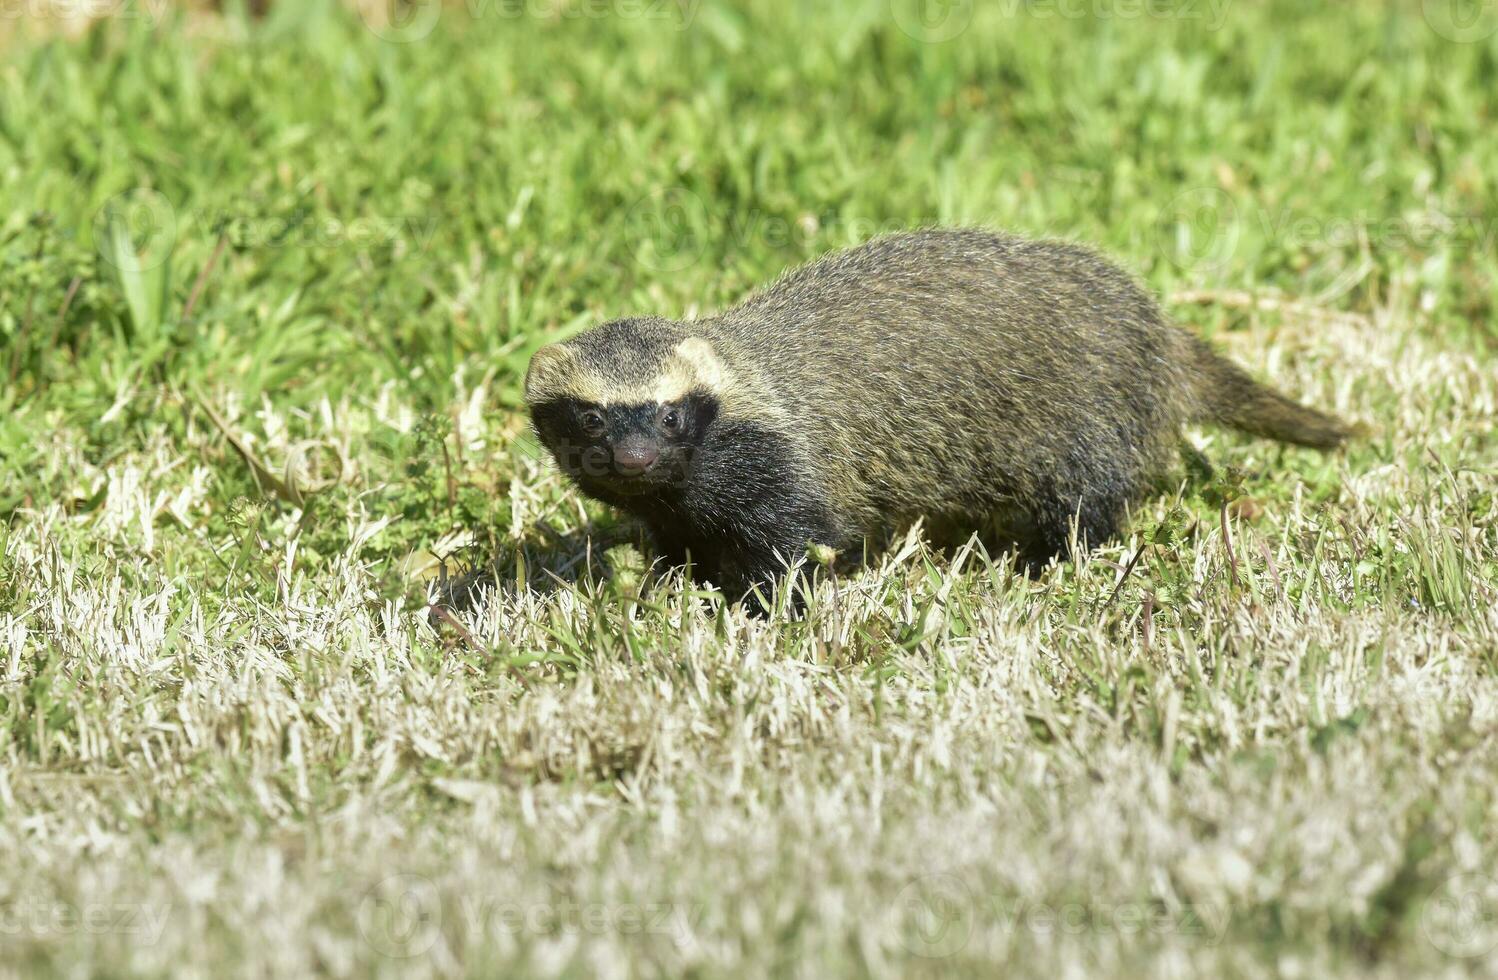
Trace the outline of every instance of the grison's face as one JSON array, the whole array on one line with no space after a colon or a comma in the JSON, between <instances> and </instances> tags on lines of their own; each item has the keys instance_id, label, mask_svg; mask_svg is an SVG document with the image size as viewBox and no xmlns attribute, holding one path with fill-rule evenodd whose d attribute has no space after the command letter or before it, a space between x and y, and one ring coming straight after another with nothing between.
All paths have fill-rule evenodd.
<instances>
[{"instance_id":1,"label":"grison's face","mask_svg":"<svg viewBox=\"0 0 1498 980\"><path fill-rule=\"evenodd\" d=\"M556 399L531 407L536 430L564 472L579 482L584 489L631 497L681 486L688 480L693 459L717 413L716 401L709 394L693 393L672 401L631 404L597 404L573 398Z\"/></svg>"},{"instance_id":2,"label":"grison's face","mask_svg":"<svg viewBox=\"0 0 1498 980\"><path fill-rule=\"evenodd\" d=\"M526 398L537 434L566 474L575 479L583 490L606 499L649 495L684 486L708 433L718 417L719 402L714 392L721 366L710 344L701 338L685 336L680 324L648 320L609 323L570 341L543 348L533 357L526 381Z\"/></svg>"}]
</instances>

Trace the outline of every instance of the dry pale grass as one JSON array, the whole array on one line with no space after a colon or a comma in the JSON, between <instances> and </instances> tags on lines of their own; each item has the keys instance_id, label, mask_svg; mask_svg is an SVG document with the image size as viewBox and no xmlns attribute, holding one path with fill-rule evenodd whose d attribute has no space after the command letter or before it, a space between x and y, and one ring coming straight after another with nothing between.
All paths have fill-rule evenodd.
<instances>
[{"instance_id":1,"label":"dry pale grass","mask_svg":"<svg viewBox=\"0 0 1498 980\"><path fill-rule=\"evenodd\" d=\"M1253 321L1227 345L1282 386L1376 427L1369 442L1336 460L1203 433L1208 456L1247 471L1259 497L1227 520L1164 496L1139 515L1140 536L1030 583L975 549L934 556L915 538L819 594L804 622L752 621L667 582L639 596L630 580L547 588L547 571L583 564L576 544L536 537L536 524L587 530L552 471L507 439L515 419L484 410L481 390L461 400L466 458L506 476L516 522L496 532L530 560L521 570L507 557L454 629L353 557L389 515L348 509L348 556L315 576L299 570L296 510L251 545L278 569L274 600L172 567L173 544L201 525L212 466L237 464L204 418L178 439L90 467L66 430L43 434L82 498L104 493L99 508L75 518L66 500L35 501L3 535L9 608L0 613L0 694L14 723L0 768L0 967L4 972L330 975L900 975L1171 976L1491 975L1498 970L1498 776L1493 435L1498 383L1491 359L1433 346L1408 322ZM369 434L416 418L388 394L301 417L224 400L226 420L273 469L331 443L356 466ZM231 565L241 544L206 541Z\"/></svg>"}]
</instances>

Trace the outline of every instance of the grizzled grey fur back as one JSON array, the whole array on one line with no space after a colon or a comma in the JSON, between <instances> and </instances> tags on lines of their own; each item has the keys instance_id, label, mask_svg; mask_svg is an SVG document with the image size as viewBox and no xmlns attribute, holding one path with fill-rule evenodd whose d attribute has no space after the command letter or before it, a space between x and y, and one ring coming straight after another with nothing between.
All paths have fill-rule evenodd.
<instances>
[{"instance_id":1,"label":"grizzled grey fur back","mask_svg":"<svg viewBox=\"0 0 1498 980\"><path fill-rule=\"evenodd\" d=\"M1073 521L1082 540L1095 544L1117 533L1130 505L1149 489L1188 420L1209 420L1326 449L1347 436L1341 423L1269 391L1172 324L1129 276L1083 247L969 230L919 232L884 238L799 268L722 315L691 323L652 319L618 321L538 353L527 380L527 395L540 435L586 492L630 510L652 527L668 560L692 556L707 577L736 592L769 581L812 542L848 549L866 536L923 518L940 526L973 529L999 518L1032 561L1065 551ZM561 453L580 447L597 451L593 474L568 465ZM638 474L607 465L612 459L651 460ZM663 430L656 416L681 425Z\"/></svg>"},{"instance_id":2,"label":"grizzled grey fur back","mask_svg":"<svg viewBox=\"0 0 1498 980\"><path fill-rule=\"evenodd\" d=\"M775 394L822 452L834 495L863 521L928 517L978 521L999 502L1016 502L1059 527L1080 508L1110 513L1139 490L1192 405L1177 334L1127 276L1083 249L1056 242L1028 242L981 232L929 232L884 239L806 267L723 316L709 336L721 335L767 378Z\"/></svg>"}]
</instances>

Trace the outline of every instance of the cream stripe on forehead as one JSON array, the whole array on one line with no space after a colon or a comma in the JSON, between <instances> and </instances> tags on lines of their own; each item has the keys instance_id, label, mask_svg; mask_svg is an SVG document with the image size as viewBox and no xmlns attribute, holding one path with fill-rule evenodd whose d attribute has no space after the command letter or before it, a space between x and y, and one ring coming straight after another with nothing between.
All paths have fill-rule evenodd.
<instances>
[{"instance_id":1,"label":"cream stripe on forehead","mask_svg":"<svg viewBox=\"0 0 1498 980\"><path fill-rule=\"evenodd\" d=\"M656 376L648 380L626 383L580 364L572 351L561 345L543 348L533 361L526 383L526 400L532 404L552 399L569 398L598 405L664 403L678 400L694 389L719 390L723 384L725 372L722 362L705 339L690 337L679 343Z\"/></svg>"}]
</instances>

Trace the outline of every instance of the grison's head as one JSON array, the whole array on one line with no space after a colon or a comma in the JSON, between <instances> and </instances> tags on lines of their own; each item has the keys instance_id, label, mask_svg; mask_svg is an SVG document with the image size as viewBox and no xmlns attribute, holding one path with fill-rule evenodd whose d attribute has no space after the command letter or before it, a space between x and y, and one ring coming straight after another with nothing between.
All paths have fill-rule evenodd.
<instances>
[{"instance_id":1,"label":"grison's head","mask_svg":"<svg viewBox=\"0 0 1498 980\"><path fill-rule=\"evenodd\" d=\"M660 319L627 319L607 323L567 341L540 348L531 359L525 382L525 396L537 434L557 460L560 467L586 490L629 496L660 492L687 480L692 460L718 416L725 367L711 344L682 324Z\"/></svg>"}]
</instances>

